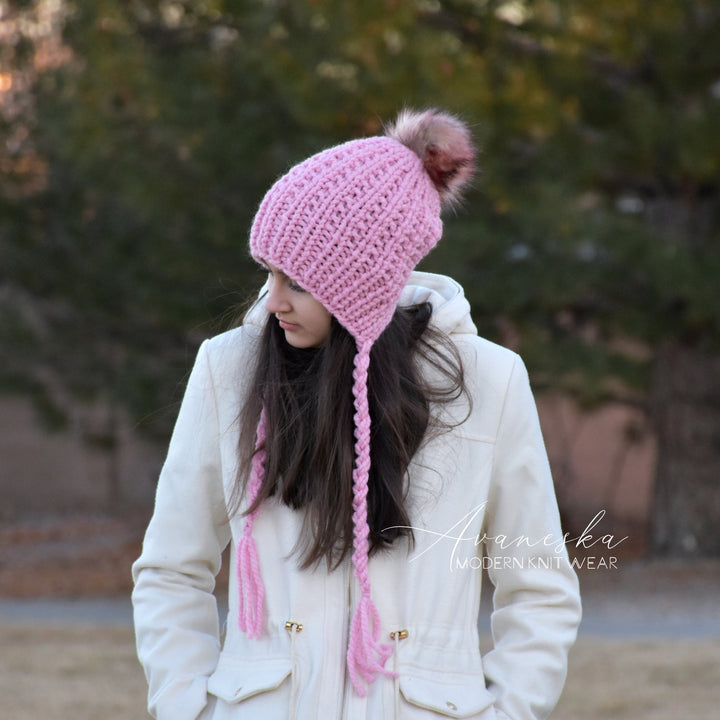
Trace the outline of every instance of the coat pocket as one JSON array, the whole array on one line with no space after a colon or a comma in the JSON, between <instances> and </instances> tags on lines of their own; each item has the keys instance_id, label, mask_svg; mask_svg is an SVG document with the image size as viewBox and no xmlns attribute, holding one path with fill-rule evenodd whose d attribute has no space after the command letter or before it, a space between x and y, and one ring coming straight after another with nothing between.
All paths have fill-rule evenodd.
<instances>
[{"instance_id":1,"label":"coat pocket","mask_svg":"<svg viewBox=\"0 0 720 720\"><path fill-rule=\"evenodd\" d=\"M485 688L483 678L476 675L465 675L461 673L438 673L433 677L410 670L401 673L398 679L399 691L403 699L412 706L432 711L442 716L457 718L494 718L493 704L496 697Z\"/></svg>"},{"instance_id":2,"label":"coat pocket","mask_svg":"<svg viewBox=\"0 0 720 720\"><path fill-rule=\"evenodd\" d=\"M239 703L249 698L278 688L291 673L291 662L289 658L274 658L272 659L255 659L251 661L235 659L221 660L217 668L208 681L208 692L229 704Z\"/></svg>"}]
</instances>

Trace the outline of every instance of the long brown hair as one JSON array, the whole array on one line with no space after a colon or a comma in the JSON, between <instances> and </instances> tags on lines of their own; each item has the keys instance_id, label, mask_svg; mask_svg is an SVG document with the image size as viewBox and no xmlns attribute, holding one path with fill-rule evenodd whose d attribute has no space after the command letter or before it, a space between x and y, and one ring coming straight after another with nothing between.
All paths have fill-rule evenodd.
<instances>
[{"instance_id":1,"label":"long brown hair","mask_svg":"<svg viewBox=\"0 0 720 720\"><path fill-rule=\"evenodd\" d=\"M333 317L328 338L319 348L299 349L289 345L275 317L270 315L262 333L248 394L240 414L239 470L231 512L237 512L250 471L256 438L255 432L263 405L266 412L265 475L256 500L245 512L251 512L268 497L277 494L288 507L305 509L302 532L295 550L302 548L302 568L307 568L325 558L329 569L336 567L353 547L352 476L354 457L352 374L356 345L354 338ZM445 404L467 394L462 364L456 347L447 336L429 324L432 312L430 302L397 309L389 325L372 347L368 378L368 396L372 426L368 505L370 554L390 545L398 536L407 535L413 541L406 504L408 465L424 440L447 427L431 411L431 403ZM431 384L420 369L420 360L430 364L442 381Z\"/></svg>"}]
</instances>

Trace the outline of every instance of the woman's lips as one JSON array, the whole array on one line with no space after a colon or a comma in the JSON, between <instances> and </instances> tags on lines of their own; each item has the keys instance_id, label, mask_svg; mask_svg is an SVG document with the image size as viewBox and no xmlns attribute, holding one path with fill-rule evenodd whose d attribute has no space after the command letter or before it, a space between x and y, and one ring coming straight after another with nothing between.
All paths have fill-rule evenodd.
<instances>
[{"instance_id":1,"label":"woman's lips","mask_svg":"<svg viewBox=\"0 0 720 720\"><path fill-rule=\"evenodd\" d=\"M299 325L294 324L285 322L286 321L279 320L279 324L282 329L284 330L293 331L298 329Z\"/></svg>"}]
</instances>

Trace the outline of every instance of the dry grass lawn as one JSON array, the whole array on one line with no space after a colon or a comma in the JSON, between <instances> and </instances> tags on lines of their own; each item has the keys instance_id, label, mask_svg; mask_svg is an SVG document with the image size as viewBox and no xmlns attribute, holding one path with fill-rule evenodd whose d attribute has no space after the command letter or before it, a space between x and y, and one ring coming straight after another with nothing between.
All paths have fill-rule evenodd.
<instances>
[{"instance_id":1,"label":"dry grass lawn","mask_svg":"<svg viewBox=\"0 0 720 720\"><path fill-rule=\"evenodd\" d=\"M563 696L552 716L553 720L678 720L685 718L696 720L716 720L720 715L720 643L717 638L705 640L679 639L605 640L582 637L571 652L568 679Z\"/></svg>"},{"instance_id":2,"label":"dry grass lawn","mask_svg":"<svg viewBox=\"0 0 720 720\"><path fill-rule=\"evenodd\" d=\"M145 680L135 658L132 634L129 629L14 627L0 626L0 692L2 716L16 720L141 720L145 717ZM682 717L697 720L717 720L720 697L720 643L716 640L606 640L582 637L572 652L567 687L552 720L677 720Z\"/></svg>"}]
</instances>

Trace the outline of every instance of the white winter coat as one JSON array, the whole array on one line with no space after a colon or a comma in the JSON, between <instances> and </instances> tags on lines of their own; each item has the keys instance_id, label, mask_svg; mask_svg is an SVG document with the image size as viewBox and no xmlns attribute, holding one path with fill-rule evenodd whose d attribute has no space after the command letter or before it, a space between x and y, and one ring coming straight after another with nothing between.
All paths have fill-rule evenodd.
<instances>
[{"instance_id":1,"label":"white winter coat","mask_svg":"<svg viewBox=\"0 0 720 720\"><path fill-rule=\"evenodd\" d=\"M299 571L293 551L302 515L273 499L264 501L254 527L266 597L265 629L260 639L248 639L238 628L234 549L231 558L227 624L222 640L217 605L212 593L222 551L231 542L233 549L244 527L242 517L226 518L226 503L237 469L237 419L247 380L246 371L266 311L260 303L244 326L204 342L197 356L158 485L155 509L140 557L133 566L133 596L138 653L149 682L149 710L159 720L318 720L428 720L442 717L529 720L548 716L565 683L567 651L574 641L581 614L577 579L567 560L550 471L525 367L516 354L477 336L461 286L444 276L413 272L399 304L404 305L429 300L433 306L432 322L452 337L461 353L473 404L472 414L461 426L426 443L411 463L409 506L416 545L411 552L405 539L368 562L373 597L381 620L381 640L395 647L387 667L397 670L398 678L379 676L364 699L356 695L346 670L347 633L358 594L349 558L336 570ZM493 649L481 658L477 628L483 563L494 585ZM467 405L459 402L445 410L462 419Z\"/></svg>"}]
</instances>

